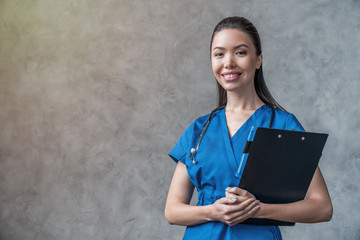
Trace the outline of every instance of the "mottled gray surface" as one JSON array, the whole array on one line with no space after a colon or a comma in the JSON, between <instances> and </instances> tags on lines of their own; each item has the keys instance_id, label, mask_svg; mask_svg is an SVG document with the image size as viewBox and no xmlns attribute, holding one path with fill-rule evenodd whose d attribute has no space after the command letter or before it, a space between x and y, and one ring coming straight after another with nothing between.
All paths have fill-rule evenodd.
<instances>
[{"instance_id":1,"label":"mottled gray surface","mask_svg":"<svg viewBox=\"0 0 360 240\"><path fill-rule=\"evenodd\" d=\"M111 239L180 239L185 228L168 225L163 215L164 206L169 185L175 164L166 156L181 134L193 119L210 111L216 104L215 81L210 70L208 46L212 29L219 20L226 16L241 15L253 21L260 31L263 43L265 77L272 92L281 104L296 115L308 131L330 132L330 136L321 160L321 167L333 201L334 213L332 222L317 224L298 224L294 227L282 228L284 239L360 239L359 189L360 151L359 106L360 0L289 1L285 0L229 1L187 0L177 1L155 0L148 1L82 0L49 1L45 0L0 0L0 236L0 240Z\"/></svg>"}]
</instances>

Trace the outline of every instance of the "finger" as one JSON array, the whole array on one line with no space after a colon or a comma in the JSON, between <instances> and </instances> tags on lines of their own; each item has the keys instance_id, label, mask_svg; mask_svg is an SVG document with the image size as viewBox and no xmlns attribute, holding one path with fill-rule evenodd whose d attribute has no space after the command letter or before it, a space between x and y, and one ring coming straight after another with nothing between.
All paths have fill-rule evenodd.
<instances>
[{"instance_id":1,"label":"finger","mask_svg":"<svg viewBox=\"0 0 360 240\"><path fill-rule=\"evenodd\" d=\"M235 198L221 198L214 203L220 207L217 209L221 209L220 211L225 215L227 220L230 220L236 217L241 214L243 210L251 204L251 203L256 201L256 199L247 199L246 201L242 202L237 202L237 199Z\"/></svg>"},{"instance_id":2,"label":"finger","mask_svg":"<svg viewBox=\"0 0 360 240\"><path fill-rule=\"evenodd\" d=\"M258 211L259 211L261 207L260 204L257 204L253 209L248 212L248 218L254 217Z\"/></svg>"},{"instance_id":3,"label":"finger","mask_svg":"<svg viewBox=\"0 0 360 240\"><path fill-rule=\"evenodd\" d=\"M220 204L231 204L235 203L237 199L235 198L228 197L224 197L219 199L215 202L217 203Z\"/></svg>"},{"instance_id":4,"label":"finger","mask_svg":"<svg viewBox=\"0 0 360 240\"><path fill-rule=\"evenodd\" d=\"M239 214L243 214L248 211L255 207L259 203L256 199L252 198L250 199L248 199L244 201L240 204L237 205L237 211Z\"/></svg>"},{"instance_id":5,"label":"finger","mask_svg":"<svg viewBox=\"0 0 360 240\"><path fill-rule=\"evenodd\" d=\"M226 192L226 196L230 198L236 198L239 196L235 194L230 192Z\"/></svg>"},{"instance_id":6,"label":"finger","mask_svg":"<svg viewBox=\"0 0 360 240\"><path fill-rule=\"evenodd\" d=\"M228 215L231 216L230 220L236 219L242 216L244 216L244 218L248 218L249 216L247 215L249 211L250 211L255 208L258 204L258 202L254 199L250 199L246 201L233 207L234 208L229 208L227 212Z\"/></svg>"},{"instance_id":7,"label":"finger","mask_svg":"<svg viewBox=\"0 0 360 240\"><path fill-rule=\"evenodd\" d=\"M258 202L256 201L255 200L255 205L250 205L245 211L247 212L244 212L243 217L244 218L243 221L244 221L249 218L253 217L260 209L260 206Z\"/></svg>"},{"instance_id":8,"label":"finger","mask_svg":"<svg viewBox=\"0 0 360 240\"><path fill-rule=\"evenodd\" d=\"M226 191L225 192L225 196L227 197L231 197L230 194L232 195L232 199L234 195L235 196L236 195L230 193Z\"/></svg>"},{"instance_id":9,"label":"finger","mask_svg":"<svg viewBox=\"0 0 360 240\"><path fill-rule=\"evenodd\" d=\"M257 206L248 212L246 213L233 218L232 220L228 221L227 222L228 225L233 226L239 223L243 222L248 219L254 216L259 211L260 207L259 205Z\"/></svg>"},{"instance_id":10,"label":"finger","mask_svg":"<svg viewBox=\"0 0 360 240\"><path fill-rule=\"evenodd\" d=\"M249 196L246 196L246 197L234 194L235 193L226 192L226 196L230 198L235 198L238 200L235 202L239 203L243 202L249 199Z\"/></svg>"},{"instance_id":11,"label":"finger","mask_svg":"<svg viewBox=\"0 0 360 240\"><path fill-rule=\"evenodd\" d=\"M254 201L246 207L243 210L243 214L246 215L244 214L251 215L255 212L255 213L259 210L260 206L259 203L261 203L257 200L255 201Z\"/></svg>"},{"instance_id":12,"label":"finger","mask_svg":"<svg viewBox=\"0 0 360 240\"><path fill-rule=\"evenodd\" d=\"M247 219L252 217L259 211L260 207L259 203L258 201L254 201L248 206L244 209L233 214L232 214L230 219L228 222L228 224L232 226L239 223L244 221Z\"/></svg>"},{"instance_id":13,"label":"finger","mask_svg":"<svg viewBox=\"0 0 360 240\"><path fill-rule=\"evenodd\" d=\"M245 190L237 187L228 187L227 189L226 187L226 192L232 193L235 194L242 196L246 196L248 193L249 192Z\"/></svg>"},{"instance_id":14,"label":"finger","mask_svg":"<svg viewBox=\"0 0 360 240\"><path fill-rule=\"evenodd\" d=\"M254 199L249 199L241 203L237 204L228 205L226 212L227 215L231 216L230 219L232 219L238 217L240 215L244 214L244 211L247 207L257 201Z\"/></svg>"}]
</instances>

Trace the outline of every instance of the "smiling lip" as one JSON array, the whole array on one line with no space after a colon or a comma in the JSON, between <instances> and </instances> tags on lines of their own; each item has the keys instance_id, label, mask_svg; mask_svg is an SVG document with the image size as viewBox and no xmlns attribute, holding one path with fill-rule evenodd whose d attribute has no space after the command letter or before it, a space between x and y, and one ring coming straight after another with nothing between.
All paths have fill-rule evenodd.
<instances>
[{"instance_id":1,"label":"smiling lip","mask_svg":"<svg viewBox=\"0 0 360 240\"><path fill-rule=\"evenodd\" d=\"M241 73L237 72L229 72L221 74L225 80L226 81L232 81L236 80L240 77Z\"/></svg>"}]
</instances>

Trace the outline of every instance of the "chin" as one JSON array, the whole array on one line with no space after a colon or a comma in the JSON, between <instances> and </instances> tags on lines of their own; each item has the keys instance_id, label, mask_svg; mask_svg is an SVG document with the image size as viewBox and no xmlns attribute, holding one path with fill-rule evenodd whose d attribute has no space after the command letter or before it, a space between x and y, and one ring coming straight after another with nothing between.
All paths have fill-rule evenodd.
<instances>
[{"instance_id":1,"label":"chin","mask_svg":"<svg viewBox=\"0 0 360 240\"><path fill-rule=\"evenodd\" d=\"M246 86L241 85L231 86L230 86L226 84L221 86L225 89L225 91L229 92L233 92L242 91L244 89L246 89Z\"/></svg>"}]
</instances>

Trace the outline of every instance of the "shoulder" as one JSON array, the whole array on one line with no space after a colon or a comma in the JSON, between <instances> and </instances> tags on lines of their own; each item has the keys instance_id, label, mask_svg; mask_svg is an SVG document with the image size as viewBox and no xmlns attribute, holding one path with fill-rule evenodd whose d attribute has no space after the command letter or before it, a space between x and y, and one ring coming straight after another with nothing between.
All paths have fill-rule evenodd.
<instances>
[{"instance_id":1,"label":"shoulder","mask_svg":"<svg viewBox=\"0 0 360 240\"><path fill-rule=\"evenodd\" d=\"M211 119L217 121L214 119L218 119L220 118L222 114L220 114L224 111L224 107L219 107L213 110L209 113L205 115L199 117L193 121L191 125L195 126L196 127L200 127L202 129L206 123L209 119L211 116Z\"/></svg>"},{"instance_id":2,"label":"shoulder","mask_svg":"<svg viewBox=\"0 0 360 240\"><path fill-rule=\"evenodd\" d=\"M189 137L194 134L198 134L199 131L201 131L206 123L207 119L208 120L210 113L205 115L204 115L197 118L190 123L186 129L183 135Z\"/></svg>"},{"instance_id":3,"label":"shoulder","mask_svg":"<svg viewBox=\"0 0 360 240\"><path fill-rule=\"evenodd\" d=\"M290 130L303 131L304 131L304 129L298 120L295 115L289 112L278 109L274 109L276 113L276 118L281 122L284 124L284 129Z\"/></svg>"},{"instance_id":4,"label":"shoulder","mask_svg":"<svg viewBox=\"0 0 360 240\"><path fill-rule=\"evenodd\" d=\"M201 116L192 121L192 122L185 131L183 135L187 137L187 138L191 138L193 136L197 137L200 135L211 115L211 124L216 124L220 119L222 115L221 113L225 110L220 108L218 108L209 113Z\"/></svg>"},{"instance_id":5,"label":"shoulder","mask_svg":"<svg viewBox=\"0 0 360 240\"><path fill-rule=\"evenodd\" d=\"M207 114L202 116L201 116L194 120L192 124L201 126L205 125L205 124L208 119L210 115L210 113Z\"/></svg>"},{"instance_id":6,"label":"shoulder","mask_svg":"<svg viewBox=\"0 0 360 240\"><path fill-rule=\"evenodd\" d=\"M185 158L186 154L190 152L190 147L194 145L194 142L196 142L201 133L202 130L207 121L208 117L209 119L210 114L207 114L200 117L199 117L192 122L181 136L180 138L174 147L169 154L170 157L176 162L180 161L184 163L185 165Z\"/></svg>"},{"instance_id":7,"label":"shoulder","mask_svg":"<svg viewBox=\"0 0 360 240\"><path fill-rule=\"evenodd\" d=\"M293 114L289 112L285 111L275 108L276 109L274 109L276 113L276 117L284 121L287 121L292 118L295 117L294 114Z\"/></svg>"}]
</instances>

